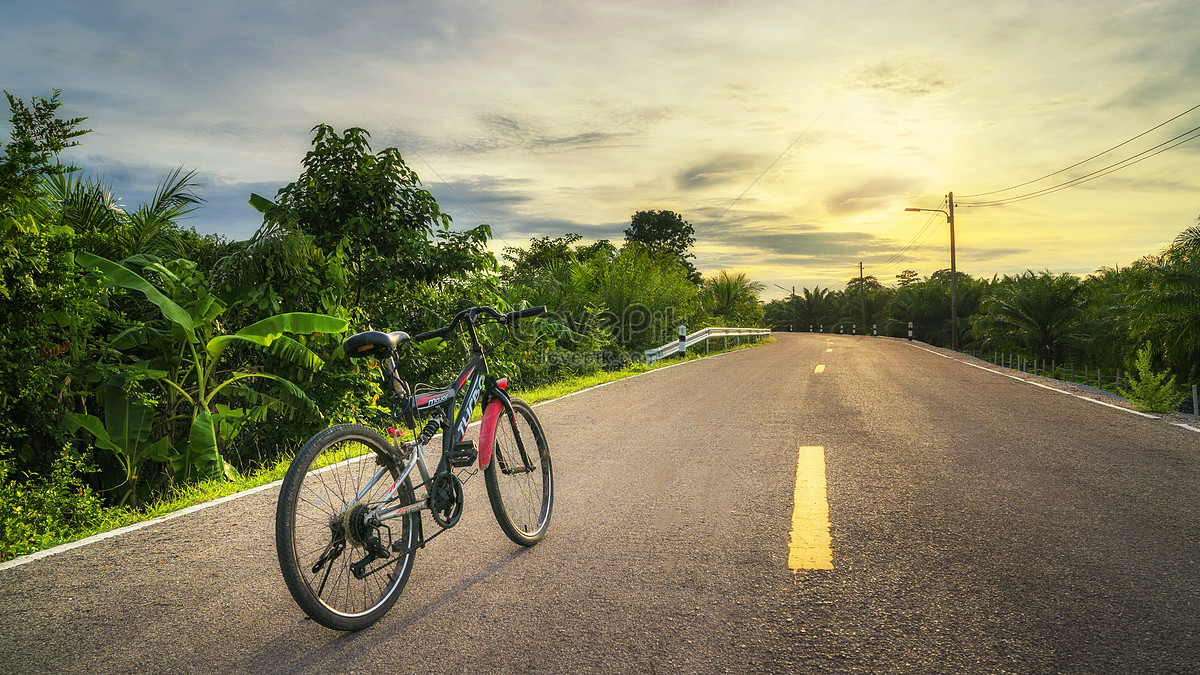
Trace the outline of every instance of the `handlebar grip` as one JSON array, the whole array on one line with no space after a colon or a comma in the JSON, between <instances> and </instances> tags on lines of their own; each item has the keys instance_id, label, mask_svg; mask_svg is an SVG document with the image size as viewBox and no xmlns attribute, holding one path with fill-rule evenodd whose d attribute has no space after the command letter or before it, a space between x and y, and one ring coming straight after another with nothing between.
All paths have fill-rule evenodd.
<instances>
[{"instance_id":1,"label":"handlebar grip","mask_svg":"<svg viewBox=\"0 0 1200 675\"><path fill-rule=\"evenodd\" d=\"M536 307L532 307L508 313L508 316L510 320L530 317L539 315L546 312L546 306L538 306Z\"/></svg>"},{"instance_id":2,"label":"handlebar grip","mask_svg":"<svg viewBox=\"0 0 1200 675\"><path fill-rule=\"evenodd\" d=\"M418 334L409 338L414 342L418 342L440 337L444 337L449 333L449 327L439 329Z\"/></svg>"}]
</instances>

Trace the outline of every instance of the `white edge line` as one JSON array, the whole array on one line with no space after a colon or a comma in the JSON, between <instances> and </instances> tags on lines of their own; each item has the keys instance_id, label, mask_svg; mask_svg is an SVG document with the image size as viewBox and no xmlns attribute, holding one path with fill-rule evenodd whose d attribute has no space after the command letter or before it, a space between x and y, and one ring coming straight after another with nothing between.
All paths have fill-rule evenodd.
<instances>
[{"instance_id":1,"label":"white edge line","mask_svg":"<svg viewBox=\"0 0 1200 675\"><path fill-rule=\"evenodd\" d=\"M44 558L145 528L155 524L167 521L187 515L259 492L278 487L283 480L276 481L203 503L194 505L166 514L53 547L14 558L0 564L0 572ZM657 368L616 380L603 383L553 399L535 404L531 407L538 407L597 389L602 387L703 360L740 352L745 350L734 350ZM479 420L470 424L468 428L478 426Z\"/></svg>"},{"instance_id":2,"label":"white edge line","mask_svg":"<svg viewBox=\"0 0 1200 675\"><path fill-rule=\"evenodd\" d=\"M281 484L279 480L207 502L191 506L159 516L77 540L15 558L0 564L0 571L19 566L33 561L148 527L157 523L168 521L180 517L248 495L276 487Z\"/></svg>"},{"instance_id":3,"label":"white edge line","mask_svg":"<svg viewBox=\"0 0 1200 675\"><path fill-rule=\"evenodd\" d=\"M913 344L911 346L946 359L957 361L966 365L1045 389L1075 397L1081 400L1101 405L1132 414L1155 420L1162 418L1152 415L1081 395L1068 391L1029 380L984 366L955 358L917 345Z\"/></svg>"}]
</instances>

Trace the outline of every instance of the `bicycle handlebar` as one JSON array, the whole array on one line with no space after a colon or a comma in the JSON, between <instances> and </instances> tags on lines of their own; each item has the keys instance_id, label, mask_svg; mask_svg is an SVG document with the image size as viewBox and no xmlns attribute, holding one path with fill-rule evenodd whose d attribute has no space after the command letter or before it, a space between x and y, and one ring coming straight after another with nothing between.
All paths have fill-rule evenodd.
<instances>
[{"instance_id":1,"label":"bicycle handlebar","mask_svg":"<svg viewBox=\"0 0 1200 675\"><path fill-rule=\"evenodd\" d=\"M410 338L412 342L417 342L435 338L443 338L449 335L461 322L465 320L472 325L483 322L480 319L490 319L496 323L514 325L518 319L540 315L546 311L546 306L533 307L502 314L493 308L485 305L464 310L455 315L450 324L442 328L420 333Z\"/></svg>"},{"instance_id":2,"label":"bicycle handlebar","mask_svg":"<svg viewBox=\"0 0 1200 675\"><path fill-rule=\"evenodd\" d=\"M546 306L538 306L510 312L505 316L508 317L508 322L511 323L518 319L536 316L546 312Z\"/></svg>"}]
</instances>

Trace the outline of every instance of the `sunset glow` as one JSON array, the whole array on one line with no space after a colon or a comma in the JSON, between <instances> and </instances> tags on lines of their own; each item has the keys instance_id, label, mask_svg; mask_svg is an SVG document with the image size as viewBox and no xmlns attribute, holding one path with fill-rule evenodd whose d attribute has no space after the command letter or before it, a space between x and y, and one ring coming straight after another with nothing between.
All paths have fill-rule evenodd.
<instances>
[{"instance_id":1,"label":"sunset glow","mask_svg":"<svg viewBox=\"0 0 1200 675\"><path fill-rule=\"evenodd\" d=\"M1187 143L1105 177L1041 197L999 206L967 208L971 195L1011 186L1063 169L1200 104L1200 55L1192 0L1061 2L624 2L275 3L97 3L63 0L9 8L0 30L3 89L23 98L61 89L64 115L87 115L89 133L69 159L109 180L126 203L138 204L177 165L198 169L207 205L185 224L238 239L249 237L261 220L245 202L253 191L269 196L297 176L315 123L368 128L376 150L395 145L459 227L488 222L495 232L494 250L527 244L530 237L578 232L585 240L620 239L635 210L671 209L696 227L695 263L702 273L736 269L767 285L762 298L782 297L779 287L843 286L859 267L888 285L905 268L925 276L949 265L947 228L939 213L905 213L904 207L938 208L948 191L957 194L958 270L983 278L1030 269L1085 274L1159 251L1200 215L1200 142ZM1015 196L1068 181L1146 150L1200 125L1198 109L1100 158L1032 185L989 197Z\"/></svg>"}]
</instances>

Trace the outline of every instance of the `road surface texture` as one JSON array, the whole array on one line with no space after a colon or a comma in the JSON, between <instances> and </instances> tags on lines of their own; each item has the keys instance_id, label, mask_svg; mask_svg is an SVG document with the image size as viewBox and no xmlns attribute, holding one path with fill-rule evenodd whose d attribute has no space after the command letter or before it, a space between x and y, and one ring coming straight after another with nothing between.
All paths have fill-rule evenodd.
<instances>
[{"instance_id":1,"label":"road surface texture","mask_svg":"<svg viewBox=\"0 0 1200 675\"><path fill-rule=\"evenodd\" d=\"M288 594L277 567L273 535L276 488L0 572L0 672L312 672L316 673L635 672L1200 672L1200 433L1029 385L931 353L905 341L846 336L777 334L775 343L651 373L537 407L553 450L557 500L550 529L543 542L527 550L508 542L490 512L481 475L467 481L467 506L460 524L420 552L403 597L376 626L351 635L330 631L305 618ZM788 569L795 511L800 448L823 449L832 569Z\"/></svg>"}]
</instances>

